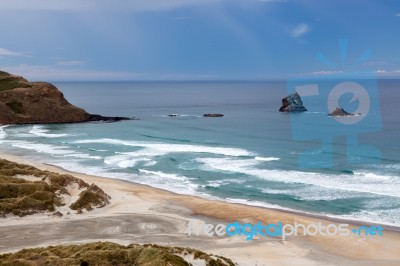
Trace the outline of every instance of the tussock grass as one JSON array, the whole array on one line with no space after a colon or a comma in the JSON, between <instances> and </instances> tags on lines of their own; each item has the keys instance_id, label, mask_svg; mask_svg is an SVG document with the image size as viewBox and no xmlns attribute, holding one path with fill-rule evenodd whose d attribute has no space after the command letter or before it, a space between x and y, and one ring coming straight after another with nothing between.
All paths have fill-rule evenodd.
<instances>
[{"instance_id":1,"label":"tussock grass","mask_svg":"<svg viewBox=\"0 0 400 266\"><path fill-rule=\"evenodd\" d=\"M200 259L208 266L234 266L235 264L229 259L223 257L213 256L197 250L187 248L171 247L165 247L157 245L148 244L144 245L134 244L128 246L124 246L109 242L97 242L93 243L80 245L56 246L51 246L46 248L24 249L16 253L0 255L0 266L17 265L57 265L61 266L65 265L101 265L105 266L112 265L161 266L189 266L190 264L182 258L182 255L193 255L201 252L203 258Z\"/></svg>"},{"instance_id":2,"label":"tussock grass","mask_svg":"<svg viewBox=\"0 0 400 266\"><path fill-rule=\"evenodd\" d=\"M85 191L81 192L78 200L70 205L70 208L74 210L83 209L85 209L89 211L92 210L93 206L97 206L99 208L103 207L107 204L109 203L110 196L105 193L98 186L94 184L90 185Z\"/></svg>"},{"instance_id":3,"label":"tussock grass","mask_svg":"<svg viewBox=\"0 0 400 266\"><path fill-rule=\"evenodd\" d=\"M9 73L0 71L0 92L10 90L16 88L28 88L33 86L30 83L23 79L23 78L11 75Z\"/></svg>"},{"instance_id":4,"label":"tussock grass","mask_svg":"<svg viewBox=\"0 0 400 266\"><path fill-rule=\"evenodd\" d=\"M80 195L78 200L72 204L74 210L85 209L89 211L96 207L103 207L109 203L110 197L94 184L90 185L82 180L71 175L63 175L47 171L43 171L31 166L16 163L0 159L0 216L4 217L8 214L23 216L38 212L49 211L51 212L63 204L61 195L69 195L67 187L74 184L80 189L85 189ZM34 176L39 179L36 181L27 181L17 176Z\"/></svg>"}]
</instances>

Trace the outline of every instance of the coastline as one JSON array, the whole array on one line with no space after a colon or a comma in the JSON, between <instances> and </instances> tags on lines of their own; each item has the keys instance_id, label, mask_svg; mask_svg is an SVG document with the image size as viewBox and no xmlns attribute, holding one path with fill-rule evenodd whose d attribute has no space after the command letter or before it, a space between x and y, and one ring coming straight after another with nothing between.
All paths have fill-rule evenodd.
<instances>
[{"instance_id":1,"label":"coastline","mask_svg":"<svg viewBox=\"0 0 400 266\"><path fill-rule=\"evenodd\" d=\"M201 200L209 201L211 203L219 202L220 203L226 203L232 205L246 207L250 208L254 208L258 210L265 210L297 216L309 218L327 222L340 223L344 223L356 226L369 226L378 225L384 227L386 231L391 231L400 233L400 226L397 226L389 224L378 223L374 223L370 221L364 221L355 219L348 218L348 219L320 214L294 210L286 208L282 208L269 206L261 206L242 203L229 201L218 198L207 198L196 195L184 194L180 194L175 192L160 188L153 187L149 185L137 183L127 180L104 177L105 176L96 176L84 173L77 172L66 169L55 165L44 163L45 168L49 167L47 170L55 172L60 172L69 174L74 175L80 175L91 176L102 179L104 178L126 183L130 186L132 185L144 188L142 189L154 190L161 193L168 193L172 196L192 197ZM34 166L40 165L40 163L34 163ZM215 218L213 214L209 215ZM23 161L18 162L23 164ZM0 157L4 155L0 155Z\"/></svg>"},{"instance_id":2,"label":"coastline","mask_svg":"<svg viewBox=\"0 0 400 266\"><path fill-rule=\"evenodd\" d=\"M335 265L340 264L353 265L362 263L364 265L382 263L386 265L396 265L400 260L397 248L400 244L400 232L385 225L384 235L380 237L362 236L294 236L285 241L271 237L256 237L251 241L246 241L243 236L227 237L209 237L204 235L192 236L187 235L187 225L189 221L214 224L238 221L255 223L259 221L266 223L299 223L308 224L321 222L336 224L343 221L339 219L302 214L292 212L207 199L179 194L123 180L94 176L72 172L53 166L32 161L17 156L1 154L1 158L19 163L32 165L42 170L71 174L89 183L95 183L112 197L110 205L87 213L66 215L60 219L41 214L21 218L15 217L2 219L0 230L0 253L15 251L23 248L55 244L90 242L97 240L112 241L122 244L139 243L153 243L196 248L208 252L228 257L240 265L287 265L291 264L302 265ZM354 221L344 221L352 225L368 225L365 223ZM46 228L47 233L42 230Z\"/></svg>"}]
</instances>

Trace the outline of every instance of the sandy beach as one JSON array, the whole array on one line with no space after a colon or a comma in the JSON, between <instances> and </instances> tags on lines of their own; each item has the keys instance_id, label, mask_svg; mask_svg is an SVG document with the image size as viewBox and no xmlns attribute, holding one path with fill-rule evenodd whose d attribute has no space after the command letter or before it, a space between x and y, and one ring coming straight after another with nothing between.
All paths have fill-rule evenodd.
<instances>
[{"instance_id":1,"label":"sandy beach","mask_svg":"<svg viewBox=\"0 0 400 266\"><path fill-rule=\"evenodd\" d=\"M100 241L110 241L121 244L140 243L152 243L170 246L179 246L195 248L210 253L228 257L239 265L399 265L400 259L398 248L400 244L400 233L385 228L383 236L360 236L356 235L344 236L289 236L285 241L276 237L255 237L249 242L242 236L216 236L210 237L204 234L196 235L188 235L188 223L205 224L226 224L236 221L254 223L261 221L265 223L299 223L308 224L321 222L325 224L340 222L331 220L268 209L205 199L192 196L180 195L150 187L116 179L93 176L77 173L71 174L87 182L96 184L112 197L111 204L105 207L81 214L71 213L58 218L48 214L39 214L23 217L9 217L1 219L0 228L0 253L12 252L25 248L60 244L81 243ZM19 163L32 165L40 169L60 173L72 173L62 169L30 161L20 157L1 154L1 158Z\"/></svg>"}]
</instances>

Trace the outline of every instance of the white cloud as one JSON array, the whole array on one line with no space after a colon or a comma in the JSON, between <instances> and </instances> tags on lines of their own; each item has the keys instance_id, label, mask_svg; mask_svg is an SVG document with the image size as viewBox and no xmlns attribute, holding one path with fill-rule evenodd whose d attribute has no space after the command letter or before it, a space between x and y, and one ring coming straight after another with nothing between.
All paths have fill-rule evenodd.
<instances>
[{"instance_id":1,"label":"white cloud","mask_svg":"<svg viewBox=\"0 0 400 266\"><path fill-rule=\"evenodd\" d=\"M122 81L145 80L206 80L219 79L218 75L205 73L201 74L173 73L159 73L147 74L122 71L105 71L89 70L65 68L61 67L46 65L29 65L24 64L16 66L2 67L3 70L12 74L25 77L30 81L42 81L46 82L59 81Z\"/></svg>"},{"instance_id":2,"label":"white cloud","mask_svg":"<svg viewBox=\"0 0 400 266\"><path fill-rule=\"evenodd\" d=\"M135 11L140 11L151 10L156 11L173 9L182 7L211 4L218 4L222 2L225 2L229 4L235 3L242 4L256 3L256 1L240 0L138 0L134 1L120 0L34 0L0 0L0 10L75 10L79 11L86 10L86 11L102 9L108 11L114 10ZM260 0L257 2L272 3L283 3L288 1L286 0Z\"/></svg>"},{"instance_id":3,"label":"white cloud","mask_svg":"<svg viewBox=\"0 0 400 266\"><path fill-rule=\"evenodd\" d=\"M326 71L322 70L320 71L312 72L312 74L317 75L333 75L343 73L343 71Z\"/></svg>"},{"instance_id":4,"label":"white cloud","mask_svg":"<svg viewBox=\"0 0 400 266\"><path fill-rule=\"evenodd\" d=\"M259 2L273 3L274 2L285 3L289 0L259 0Z\"/></svg>"},{"instance_id":5,"label":"white cloud","mask_svg":"<svg viewBox=\"0 0 400 266\"><path fill-rule=\"evenodd\" d=\"M396 16L400 17L400 13L398 13L394 16Z\"/></svg>"},{"instance_id":6,"label":"white cloud","mask_svg":"<svg viewBox=\"0 0 400 266\"><path fill-rule=\"evenodd\" d=\"M19 52L11 51L7 49L3 48L0 48L0 56L24 56L24 54Z\"/></svg>"},{"instance_id":7,"label":"white cloud","mask_svg":"<svg viewBox=\"0 0 400 266\"><path fill-rule=\"evenodd\" d=\"M397 70L378 69L374 71L374 73L381 77L389 77L396 78L400 77L400 70L396 69ZM321 75L319 76L328 75L336 75L345 73L344 71L340 70L335 71L335 70L329 71L331 70L322 70L320 71L313 72L310 74L315 75ZM362 76L369 75L368 72L362 72L358 73L351 73L357 76Z\"/></svg>"},{"instance_id":8,"label":"white cloud","mask_svg":"<svg viewBox=\"0 0 400 266\"><path fill-rule=\"evenodd\" d=\"M381 76L390 77L400 77L400 70L391 70L379 69L375 71L375 73Z\"/></svg>"},{"instance_id":9,"label":"white cloud","mask_svg":"<svg viewBox=\"0 0 400 266\"><path fill-rule=\"evenodd\" d=\"M34 0L36 1L28 0L0 0L0 10L94 10L98 9L111 10L115 9L120 10L140 11L141 10L160 10L171 9L193 5L200 5L208 3L222 2L227 0L149 0L134 1L118 0L67 0L69 1L61 0Z\"/></svg>"},{"instance_id":10,"label":"white cloud","mask_svg":"<svg viewBox=\"0 0 400 266\"><path fill-rule=\"evenodd\" d=\"M85 62L83 61L60 61L56 62L56 65L61 66L80 66L85 64Z\"/></svg>"},{"instance_id":11,"label":"white cloud","mask_svg":"<svg viewBox=\"0 0 400 266\"><path fill-rule=\"evenodd\" d=\"M96 80L100 81L109 80L134 80L143 76L139 73L128 72L108 71L85 70L79 69L72 69L58 68L54 66L38 65L18 65L20 66L6 67L2 67L2 70L6 71L10 73L22 76L32 81L54 81L56 80L61 81L65 80L80 81L89 81Z\"/></svg>"},{"instance_id":12,"label":"white cloud","mask_svg":"<svg viewBox=\"0 0 400 266\"><path fill-rule=\"evenodd\" d=\"M291 31L291 36L295 38L299 38L304 35L310 31L310 28L308 24L302 23L298 25Z\"/></svg>"}]
</instances>

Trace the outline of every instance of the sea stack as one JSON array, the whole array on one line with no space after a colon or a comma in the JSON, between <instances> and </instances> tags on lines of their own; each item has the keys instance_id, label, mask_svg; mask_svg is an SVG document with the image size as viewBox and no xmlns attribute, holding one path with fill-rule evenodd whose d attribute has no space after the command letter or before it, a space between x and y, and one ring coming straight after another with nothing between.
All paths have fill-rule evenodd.
<instances>
[{"instance_id":1,"label":"sea stack","mask_svg":"<svg viewBox=\"0 0 400 266\"><path fill-rule=\"evenodd\" d=\"M297 92L295 92L282 99L282 105L279 110L281 112L303 112L308 110L303 106L303 103L300 96Z\"/></svg>"}]
</instances>

